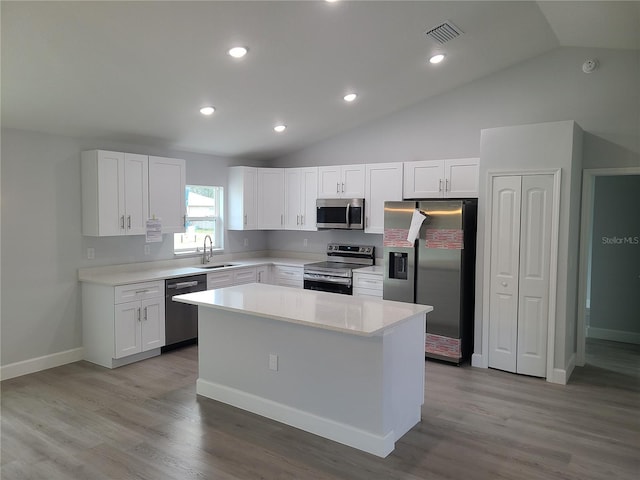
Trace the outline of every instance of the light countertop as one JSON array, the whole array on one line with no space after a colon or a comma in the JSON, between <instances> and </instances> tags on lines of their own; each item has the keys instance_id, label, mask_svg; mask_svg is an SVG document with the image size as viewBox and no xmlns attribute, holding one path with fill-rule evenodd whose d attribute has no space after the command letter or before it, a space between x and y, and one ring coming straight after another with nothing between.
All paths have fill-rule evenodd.
<instances>
[{"instance_id":1,"label":"light countertop","mask_svg":"<svg viewBox=\"0 0 640 480\"><path fill-rule=\"evenodd\" d=\"M359 297L255 283L174 296L175 301L206 307L247 314L324 329L363 336L371 336L379 334L395 325L419 314L431 312L434 308L430 306L391 301L368 297Z\"/></svg>"},{"instance_id":2,"label":"light countertop","mask_svg":"<svg viewBox=\"0 0 640 480\"><path fill-rule=\"evenodd\" d=\"M384 271L384 266L382 265L372 265L374 266L362 267L364 268L359 268L353 271L353 273L363 273L379 275L383 275Z\"/></svg>"},{"instance_id":3,"label":"light countertop","mask_svg":"<svg viewBox=\"0 0 640 480\"><path fill-rule=\"evenodd\" d=\"M202 268L206 265L196 264L185 266L184 265L173 267L165 265L155 268L151 267L132 270L128 268L119 269L115 267L79 269L78 279L83 282L114 286L161 280L191 275L195 275L229 271L231 270L264 265L278 265L298 267L302 267L307 263L311 263L317 260L290 258L261 257L259 258L245 258L237 260L219 261L212 261L207 265L214 265L220 263L230 263L234 266L212 269Z\"/></svg>"}]
</instances>

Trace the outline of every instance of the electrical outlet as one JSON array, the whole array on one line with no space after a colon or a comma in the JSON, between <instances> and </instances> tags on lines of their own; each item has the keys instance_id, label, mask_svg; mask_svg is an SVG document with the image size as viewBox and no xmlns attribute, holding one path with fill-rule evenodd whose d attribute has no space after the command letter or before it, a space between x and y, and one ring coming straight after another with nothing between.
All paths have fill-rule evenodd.
<instances>
[{"instance_id":1,"label":"electrical outlet","mask_svg":"<svg viewBox=\"0 0 640 480\"><path fill-rule=\"evenodd\" d=\"M89 260L95 259L95 250L93 247L89 247L88 249L87 247L87 259L91 259Z\"/></svg>"},{"instance_id":2,"label":"electrical outlet","mask_svg":"<svg viewBox=\"0 0 640 480\"><path fill-rule=\"evenodd\" d=\"M273 371L278 371L278 355L274 354L269 354L269 369Z\"/></svg>"},{"instance_id":3,"label":"electrical outlet","mask_svg":"<svg viewBox=\"0 0 640 480\"><path fill-rule=\"evenodd\" d=\"M150 245L146 244L144 246L144 253L145 255L149 255L150 253Z\"/></svg>"},{"instance_id":4,"label":"electrical outlet","mask_svg":"<svg viewBox=\"0 0 640 480\"><path fill-rule=\"evenodd\" d=\"M244 238L243 245L244 243L244 247L248 247L249 244L248 239L249 238Z\"/></svg>"},{"instance_id":5,"label":"electrical outlet","mask_svg":"<svg viewBox=\"0 0 640 480\"><path fill-rule=\"evenodd\" d=\"M306 247L308 246L308 239L305 238L303 241L303 246Z\"/></svg>"}]
</instances>

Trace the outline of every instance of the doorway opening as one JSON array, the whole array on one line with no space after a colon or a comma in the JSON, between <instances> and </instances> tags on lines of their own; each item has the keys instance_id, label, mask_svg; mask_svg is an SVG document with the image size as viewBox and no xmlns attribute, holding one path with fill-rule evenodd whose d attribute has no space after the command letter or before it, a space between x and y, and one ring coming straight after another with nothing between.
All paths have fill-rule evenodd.
<instances>
[{"instance_id":1,"label":"doorway opening","mask_svg":"<svg viewBox=\"0 0 640 480\"><path fill-rule=\"evenodd\" d=\"M584 170L583 175L578 319L577 324L576 366L590 365L590 371L629 376L638 380L640 376L640 322L637 293L640 283L640 229L638 222L637 208L640 189L634 186L640 180L640 167ZM630 202L629 195L636 199Z\"/></svg>"}]
</instances>

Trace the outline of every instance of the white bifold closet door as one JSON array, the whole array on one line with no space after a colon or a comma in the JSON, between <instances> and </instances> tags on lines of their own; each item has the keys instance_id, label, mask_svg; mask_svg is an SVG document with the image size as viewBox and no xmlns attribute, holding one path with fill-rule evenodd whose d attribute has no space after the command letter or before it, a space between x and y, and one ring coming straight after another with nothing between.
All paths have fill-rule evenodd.
<instances>
[{"instance_id":1,"label":"white bifold closet door","mask_svg":"<svg viewBox=\"0 0 640 480\"><path fill-rule=\"evenodd\" d=\"M553 175L494 176L492 188L491 237L491 271L489 317L489 367L517 373L546 377L547 341L549 298L549 283L553 193L554 179Z\"/></svg>"}]
</instances>

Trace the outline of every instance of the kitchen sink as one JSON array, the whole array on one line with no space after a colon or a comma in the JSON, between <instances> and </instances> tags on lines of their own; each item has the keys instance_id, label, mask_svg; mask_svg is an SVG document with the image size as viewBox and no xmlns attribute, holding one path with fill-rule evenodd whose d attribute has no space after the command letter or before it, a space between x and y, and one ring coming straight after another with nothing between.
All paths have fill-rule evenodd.
<instances>
[{"instance_id":1,"label":"kitchen sink","mask_svg":"<svg viewBox=\"0 0 640 480\"><path fill-rule=\"evenodd\" d=\"M196 268L205 269L217 269L227 267L235 266L238 264L224 263L223 264L209 265L205 265L199 266Z\"/></svg>"}]
</instances>

